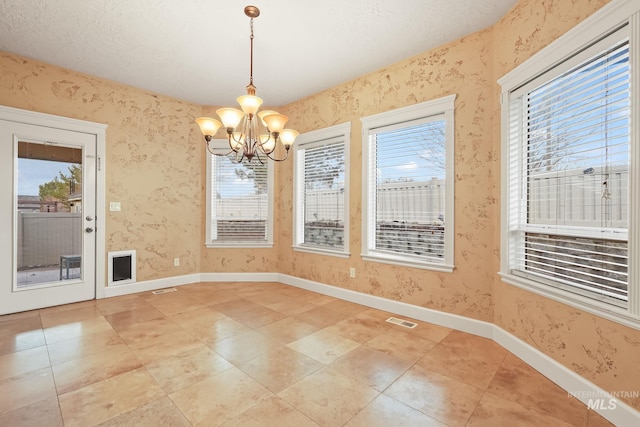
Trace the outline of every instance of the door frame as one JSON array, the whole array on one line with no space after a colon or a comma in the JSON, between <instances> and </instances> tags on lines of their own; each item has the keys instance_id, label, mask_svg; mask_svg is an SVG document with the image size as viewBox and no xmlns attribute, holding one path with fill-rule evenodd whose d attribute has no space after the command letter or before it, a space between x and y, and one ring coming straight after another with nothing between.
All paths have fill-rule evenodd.
<instances>
[{"instance_id":1,"label":"door frame","mask_svg":"<svg viewBox=\"0 0 640 427\"><path fill-rule=\"evenodd\" d=\"M95 254L95 299L101 299L105 297L106 272L105 268L106 232L106 204L105 200L106 188L105 172L106 168L106 124L92 122L4 106L0 105L0 120L8 121L90 134L96 136L96 186L95 199L96 203L95 234L96 243Z\"/></svg>"}]
</instances>

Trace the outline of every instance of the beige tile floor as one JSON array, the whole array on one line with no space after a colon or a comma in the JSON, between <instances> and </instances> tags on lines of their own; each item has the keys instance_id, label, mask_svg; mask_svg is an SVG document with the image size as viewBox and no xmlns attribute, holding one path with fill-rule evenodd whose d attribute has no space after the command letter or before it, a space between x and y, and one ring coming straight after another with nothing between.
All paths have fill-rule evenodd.
<instances>
[{"instance_id":1,"label":"beige tile floor","mask_svg":"<svg viewBox=\"0 0 640 427\"><path fill-rule=\"evenodd\" d=\"M153 296L150 292L50 308L0 317L0 426L261 426L366 426L605 426L610 424L522 361L490 340L419 321L415 330L386 323L389 313L275 283L217 283L180 286L176 292Z\"/></svg>"}]
</instances>

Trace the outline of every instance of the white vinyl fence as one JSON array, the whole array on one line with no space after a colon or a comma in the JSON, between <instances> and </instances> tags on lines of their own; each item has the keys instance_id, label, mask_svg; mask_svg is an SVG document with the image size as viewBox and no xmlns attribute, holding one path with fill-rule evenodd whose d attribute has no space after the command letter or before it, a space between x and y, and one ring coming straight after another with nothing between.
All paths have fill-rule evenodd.
<instances>
[{"instance_id":1,"label":"white vinyl fence","mask_svg":"<svg viewBox=\"0 0 640 427\"><path fill-rule=\"evenodd\" d=\"M82 213L52 213L30 212L18 212L17 217L17 247L17 270L46 266L60 265L60 255L75 255L81 253L82 243Z\"/></svg>"},{"instance_id":2,"label":"white vinyl fence","mask_svg":"<svg viewBox=\"0 0 640 427\"><path fill-rule=\"evenodd\" d=\"M434 179L426 182L396 182L380 184L377 196L377 218L379 222L404 221L419 223L436 223L440 221L439 216L444 214L445 195L444 180ZM307 193L305 222L326 221L334 221L343 218L344 204L341 190L311 190Z\"/></svg>"},{"instance_id":3,"label":"white vinyl fence","mask_svg":"<svg viewBox=\"0 0 640 427\"><path fill-rule=\"evenodd\" d=\"M249 195L234 197L227 197L213 202L212 206L216 211L218 221L224 220L233 221L262 220L266 220L268 215L268 194L249 194ZM258 206L258 211L255 210ZM264 209L261 208L264 205Z\"/></svg>"},{"instance_id":4,"label":"white vinyl fence","mask_svg":"<svg viewBox=\"0 0 640 427\"><path fill-rule=\"evenodd\" d=\"M607 176L601 168L577 169L554 172L538 173L529 177L529 205L530 216L528 222L532 224L559 225L590 227L605 227L626 228L628 223L628 185L629 173L626 167L612 167ZM603 197L604 190L608 191L608 198Z\"/></svg>"}]
</instances>

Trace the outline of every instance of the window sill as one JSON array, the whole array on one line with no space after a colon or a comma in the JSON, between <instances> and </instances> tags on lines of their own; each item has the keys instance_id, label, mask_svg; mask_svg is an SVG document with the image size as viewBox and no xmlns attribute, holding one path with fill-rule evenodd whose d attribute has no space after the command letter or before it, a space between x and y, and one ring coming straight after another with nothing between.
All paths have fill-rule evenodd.
<instances>
[{"instance_id":1,"label":"window sill","mask_svg":"<svg viewBox=\"0 0 640 427\"><path fill-rule=\"evenodd\" d=\"M298 245L291 246L294 250L294 251L310 253L322 255L332 256L342 258L349 258L351 253L341 251L328 249L317 247L302 246Z\"/></svg>"},{"instance_id":2,"label":"window sill","mask_svg":"<svg viewBox=\"0 0 640 427\"><path fill-rule=\"evenodd\" d=\"M220 242L218 243L205 243L205 247L210 248L273 248L273 243L259 242Z\"/></svg>"},{"instance_id":3,"label":"window sill","mask_svg":"<svg viewBox=\"0 0 640 427\"><path fill-rule=\"evenodd\" d=\"M629 314L626 309L577 294L561 289L546 285L509 273L498 272L503 282L520 288L589 313L635 329L640 330L640 318Z\"/></svg>"},{"instance_id":4,"label":"window sill","mask_svg":"<svg viewBox=\"0 0 640 427\"><path fill-rule=\"evenodd\" d=\"M362 255L363 260L367 261L415 268L435 271L440 272L452 273L455 267L456 266L451 265L431 263L425 261L412 259L408 256L394 256L386 254L374 254L371 253Z\"/></svg>"}]
</instances>

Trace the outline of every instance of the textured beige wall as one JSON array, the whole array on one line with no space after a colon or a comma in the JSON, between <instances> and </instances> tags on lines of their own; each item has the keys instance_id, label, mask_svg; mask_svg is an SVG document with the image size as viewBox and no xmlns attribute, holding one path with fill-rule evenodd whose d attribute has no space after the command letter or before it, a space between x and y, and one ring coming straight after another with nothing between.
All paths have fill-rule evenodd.
<instances>
[{"instance_id":1,"label":"textured beige wall","mask_svg":"<svg viewBox=\"0 0 640 427\"><path fill-rule=\"evenodd\" d=\"M200 167L204 153L199 143L199 132L193 121L200 113L200 106L133 88L6 53L0 51L0 104L13 107L107 124L106 139L106 201L121 201L122 212L103 212L100 216L106 219L106 251L137 249L137 280L142 281L199 272L202 240L201 209L201 196L204 183ZM176 268L172 264L175 257L180 257L181 266Z\"/></svg>"},{"instance_id":2,"label":"textured beige wall","mask_svg":"<svg viewBox=\"0 0 640 427\"><path fill-rule=\"evenodd\" d=\"M351 145L350 260L292 251L292 165L281 168L278 198L280 203L278 236L281 272L328 284L495 323L607 390L616 391L640 391L640 332L504 284L496 273L499 269L500 213L500 112L498 79L608 2L606 1L572 0L526 1L521 2L491 29L477 33L289 105L285 109L292 123L303 132L348 121L352 123ZM457 93L455 119L456 136L455 171L455 271L450 274L365 262L361 258L362 166L361 117L448 95ZM347 269L352 266L357 269L357 278L349 279ZM640 399L627 399L630 404L640 410Z\"/></svg>"},{"instance_id":3,"label":"textured beige wall","mask_svg":"<svg viewBox=\"0 0 640 427\"><path fill-rule=\"evenodd\" d=\"M640 331L632 329L503 283L494 275L493 293L495 305L495 323L606 390L640 392ZM607 3L607 0L554 0L541 2L536 0L523 0L494 27L493 53L495 73L494 80L504 75ZM499 152L500 131L500 120L494 120L494 136L493 141L496 151ZM640 399L626 399L629 404L640 410ZM494 240L499 238L499 223L496 215ZM495 106L494 117L499 117L499 106ZM496 86L493 97L497 98L500 88ZM493 268L497 271L499 267L497 263Z\"/></svg>"},{"instance_id":4,"label":"textured beige wall","mask_svg":"<svg viewBox=\"0 0 640 427\"><path fill-rule=\"evenodd\" d=\"M349 121L352 125L350 179L350 260L292 251L292 162L280 169L279 193L281 226L278 230L281 272L365 293L489 321L493 319L491 287L496 270L490 268L498 250L493 245L493 231L497 209L496 153L492 143L493 82L491 64L491 32L477 33L287 106L286 111L292 123L303 132ZM455 116L456 161L455 182L455 272L445 273L361 261L362 164L361 117L452 94L457 94ZM348 278L349 267L356 267L356 279Z\"/></svg>"},{"instance_id":5,"label":"textured beige wall","mask_svg":"<svg viewBox=\"0 0 640 427\"><path fill-rule=\"evenodd\" d=\"M276 166L275 249L207 249L203 248L205 159L200 136L192 120L203 112L210 115L215 108L198 106L0 52L0 104L109 124L107 135L107 202L117 200L123 203L123 213L107 213L107 250L138 249L139 281L197 272L277 271L353 290L493 322L607 390L640 391L640 332L501 283L496 273L499 268L500 129L497 79L600 8L607 1L581 0L523 0L495 26L279 109L289 115L292 127L304 132L348 121L352 124L351 147L350 260L292 251L292 161ZM451 94L456 94L456 182L455 272L448 274L361 261L361 117ZM183 266L174 269L171 259L179 255ZM355 280L348 277L349 266L358 269ZM640 410L639 399L628 402Z\"/></svg>"}]
</instances>

